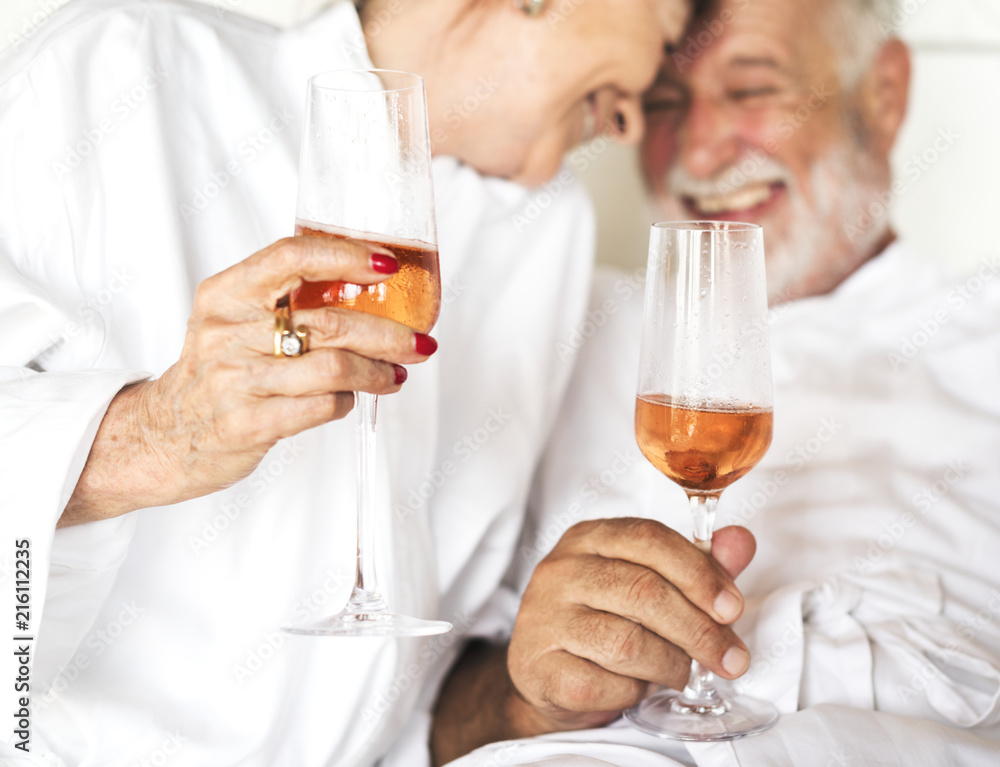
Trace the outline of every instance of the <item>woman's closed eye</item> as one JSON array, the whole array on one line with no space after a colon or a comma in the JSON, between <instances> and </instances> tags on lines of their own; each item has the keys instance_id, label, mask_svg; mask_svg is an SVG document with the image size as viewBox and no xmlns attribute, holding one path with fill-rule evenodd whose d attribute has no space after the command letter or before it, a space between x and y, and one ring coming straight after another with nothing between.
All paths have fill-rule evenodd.
<instances>
[{"instance_id":1,"label":"woman's closed eye","mask_svg":"<svg viewBox=\"0 0 1000 767\"><path fill-rule=\"evenodd\" d=\"M643 100L643 109L646 114L675 112L685 107L687 101L686 96L681 90L674 88L667 89L659 88L648 92Z\"/></svg>"}]
</instances>

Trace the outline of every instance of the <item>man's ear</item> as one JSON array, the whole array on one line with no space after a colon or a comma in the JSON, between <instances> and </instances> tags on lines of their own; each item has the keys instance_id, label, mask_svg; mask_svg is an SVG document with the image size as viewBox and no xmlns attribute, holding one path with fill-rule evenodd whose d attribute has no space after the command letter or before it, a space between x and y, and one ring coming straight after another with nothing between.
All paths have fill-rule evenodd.
<instances>
[{"instance_id":1,"label":"man's ear","mask_svg":"<svg viewBox=\"0 0 1000 767\"><path fill-rule=\"evenodd\" d=\"M892 148L907 111L911 66L909 48L900 39L891 39L883 45L876 55L863 80L861 97L866 126L872 141L878 149L888 155Z\"/></svg>"}]
</instances>

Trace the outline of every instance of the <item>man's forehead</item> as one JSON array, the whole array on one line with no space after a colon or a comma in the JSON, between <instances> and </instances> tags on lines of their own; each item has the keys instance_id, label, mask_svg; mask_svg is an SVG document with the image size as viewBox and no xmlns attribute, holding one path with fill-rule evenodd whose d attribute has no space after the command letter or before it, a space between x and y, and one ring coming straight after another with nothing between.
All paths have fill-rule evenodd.
<instances>
[{"instance_id":1,"label":"man's forehead","mask_svg":"<svg viewBox=\"0 0 1000 767\"><path fill-rule=\"evenodd\" d=\"M821 33L822 14L826 14L827 0L723 0L712 14L695 22L682 42L668 55L665 70L666 79L690 76L702 64L720 65L737 69L768 68L784 71L792 71L806 65L808 59L822 57L830 51Z\"/></svg>"},{"instance_id":2,"label":"man's forehead","mask_svg":"<svg viewBox=\"0 0 1000 767\"><path fill-rule=\"evenodd\" d=\"M826 12L830 0L718 0L708 18L712 20L721 21L724 28L740 31L754 31L782 38L803 30L804 26L814 26L810 22Z\"/></svg>"}]
</instances>

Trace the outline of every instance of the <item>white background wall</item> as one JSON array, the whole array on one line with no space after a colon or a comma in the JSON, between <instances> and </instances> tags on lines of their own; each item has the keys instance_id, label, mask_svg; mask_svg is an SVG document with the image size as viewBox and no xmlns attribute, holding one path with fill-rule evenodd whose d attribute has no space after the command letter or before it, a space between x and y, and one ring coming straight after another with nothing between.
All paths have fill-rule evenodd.
<instances>
[{"instance_id":1,"label":"white background wall","mask_svg":"<svg viewBox=\"0 0 1000 767\"><path fill-rule=\"evenodd\" d=\"M903 192L892 204L898 229L922 258L945 259L958 266L973 265L986 255L1000 252L1000 101L1000 0L898 0L901 11L899 33L913 47L914 76L910 113L893 157L898 176L908 181ZM633 151L610 145L575 155L574 162L594 196L599 216L598 259L628 268L644 262L649 222L653 220L644 200ZM0 49L44 26L53 9L66 0L0 0ZM285 25L307 16L330 0L214 0L214 4ZM939 129L951 129L958 135L954 144L915 179L904 171L911 158L931 146Z\"/></svg>"}]
</instances>

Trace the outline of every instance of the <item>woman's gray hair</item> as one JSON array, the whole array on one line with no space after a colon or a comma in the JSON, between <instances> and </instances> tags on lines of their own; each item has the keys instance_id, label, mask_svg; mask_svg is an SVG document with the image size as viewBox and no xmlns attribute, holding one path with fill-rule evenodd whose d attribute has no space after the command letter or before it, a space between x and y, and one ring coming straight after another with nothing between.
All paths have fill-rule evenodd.
<instances>
[{"instance_id":1,"label":"woman's gray hair","mask_svg":"<svg viewBox=\"0 0 1000 767\"><path fill-rule=\"evenodd\" d=\"M898 31L897 0L825 0L828 4L822 21L823 29L838 56L842 90L849 90L857 85L878 52L886 41L896 36Z\"/></svg>"}]
</instances>

